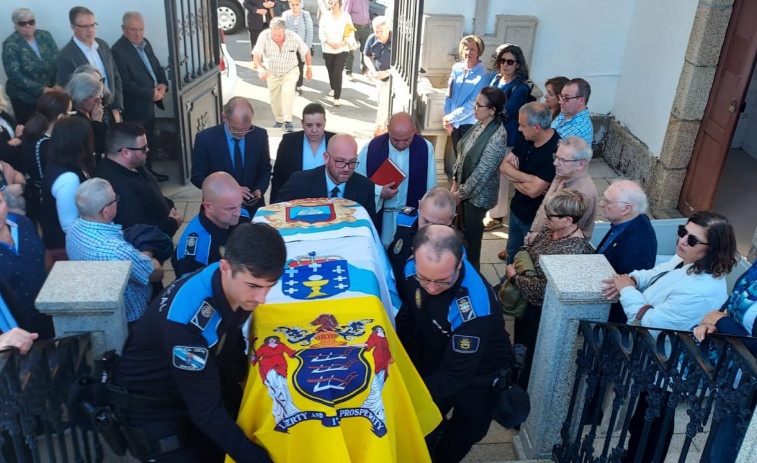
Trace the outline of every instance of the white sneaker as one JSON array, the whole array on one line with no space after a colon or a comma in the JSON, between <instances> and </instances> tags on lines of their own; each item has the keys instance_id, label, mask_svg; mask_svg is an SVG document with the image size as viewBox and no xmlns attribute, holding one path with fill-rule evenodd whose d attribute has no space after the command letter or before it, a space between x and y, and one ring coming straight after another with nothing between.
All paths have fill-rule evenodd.
<instances>
[{"instance_id":1,"label":"white sneaker","mask_svg":"<svg viewBox=\"0 0 757 463\"><path fill-rule=\"evenodd\" d=\"M341 105L340 99L334 99L334 103L333 103L335 107L337 107Z\"/></svg>"},{"instance_id":2,"label":"white sneaker","mask_svg":"<svg viewBox=\"0 0 757 463\"><path fill-rule=\"evenodd\" d=\"M333 89L328 92L328 96L334 96L334 91Z\"/></svg>"}]
</instances>

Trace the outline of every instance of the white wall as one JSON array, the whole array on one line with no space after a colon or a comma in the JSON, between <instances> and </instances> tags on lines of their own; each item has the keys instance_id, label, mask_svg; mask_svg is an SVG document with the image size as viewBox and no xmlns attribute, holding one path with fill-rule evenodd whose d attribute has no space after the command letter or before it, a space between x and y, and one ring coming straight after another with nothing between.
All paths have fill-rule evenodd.
<instances>
[{"instance_id":1,"label":"white wall","mask_svg":"<svg viewBox=\"0 0 757 463\"><path fill-rule=\"evenodd\" d=\"M529 63L532 80L541 86L549 78L559 75L585 78L593 88L589 104L590 112L597 114L606 114L612 112L632 13L635 0L574 0L558 2L551 0L489 0L489 7L486 34L494 34L496 15L510 14L537 16L538 22L534 46L533 62ZM445 0L425 0L424 13L451 14L461 14L466 16L465 31L471 32L476 0L460 2Z\"/></svg>"},{"instance_id":2,"label":"white wall","mask_svg":"<svg viewBox=\"0 0 757 463\"><path fill-rule=\"evenodd\" d=\"M18 7L27 7L33 11L37 22L37 28L47 30L52 34L60 49L74 36L69 25L68 12L74 6L85 6L94 12L96 21L99 25L96 35L111 45L122 35L121 29L122 17L126 11L141 11L145 21L145 35L150 41L157 56L163 66L167 66L168 56L168 49L164 3L158 0L131 0L127 2L80 0L32 0L20 1L2 0L3 7L0 19L0 41L4 39L14 31L14 26L11 20L12 11ZM4 69L0 69L0 83L4 83L6 79Z\"/></svg>"},{"instance_id":3,"label":"white wall","mask_svg":"<svg viewBox=\"0 0 757 463\"><path fill-rule=\"evenodd\" d=\"M559 75L584 78L593 86L589 107L592 114L612 114L646 144L655 156L660 153L684 59L698 2L687 0L574 0L559 2L551 0L490 0L486 34L494 34L496 14L535 15L538 19L531 72L531 79L541 86L547 78ZM453 2L446 0L425 0L425 13L452 13L466 15L465 30L471 32L476 0Z\"/></svg>"},{"instance_id":4,"label":"white wall","mask_svg":"<svg viewBox=\"0 0 757 463\"><path fill-rule=\"evenodd\" d=\"M678 83L680 77L698 3L690 0L636 0L635 7L630 18L631 25L623 54L624 58L613 109L614 116L647 145L652 154L659 156L661 151Z\"/></svg>"}]
</instances>

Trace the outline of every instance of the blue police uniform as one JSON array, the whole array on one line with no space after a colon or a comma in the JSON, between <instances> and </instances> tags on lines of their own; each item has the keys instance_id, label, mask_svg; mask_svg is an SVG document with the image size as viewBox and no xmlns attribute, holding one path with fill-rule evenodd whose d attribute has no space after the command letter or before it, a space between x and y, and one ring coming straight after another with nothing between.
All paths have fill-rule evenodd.
<instances>
[{"instance_id":1,"label":"blue police uniform","mask_svg":"<svg viewBox=\"0 0 757 463\"><path fill-rule=\"evenodd\" d=\"M398 213L396 221L397 227L394 239L387 249L389 259L395 278L398 294L403 294L405 281L404 268L412 254L412 244L418 228L418 212L416 208L406 207Z\"/></svg>"},{"instance_id":2,"label":"blue police uniform","mask_svg":"<svg viewBox=\"0 0 757 463\"><path fill-rule=\"evenodd\" d=\"M221 256L221 248L226 242L231 232L236 227L231 227L227 229L221 228L208 219L201 207L201 212L190 221L181 236L171 259L176 279L187 273L190 273L211 263L219 262ZM251 221L248 212L242 207L239 224Z\"/></svg>"},{"instance_id":3,"label":"blue police uniform","mask_svg":"<svg viewBox=\"0 0 757 463\"><path fill-rule=\"evenodd\" d=\"M247 368L241 327L250 314L240 309L234 311L227 301L221 285L221 273L217 262L187 278L175 281L151 303L130 334L114 372L114 382L131 393L164 400L178 406L151 410L125 410L128 424L144 431L149 437L158 441L178 435L181 449L163 455L155 461L207 462L222 461L225 452L238 462L269 462L266 452L247 438L235 421L242 394L240 383L246 376Z\"/></svg>"},{"instance_id":4,"label":"blue police uniform","mask_svg":"<svg viewBox=\"0 0 757 463\"><path fill-rule=\"evenodd\" d=\"M415 262L412 258L405 267L406 289L403 295L403 305L397 317L398 332L405 334L401 339L443 416L453 409L452 417L436 431L438 443L432 453L435 462L458 462L466 455L472 446L486 435L491 421L491 382L485 381L513 362L512 348L496 298L490 286L464 257L463 263L455 284L438 295L429 295L413 277L415 273Z\"/></svg>"}]
</instances>

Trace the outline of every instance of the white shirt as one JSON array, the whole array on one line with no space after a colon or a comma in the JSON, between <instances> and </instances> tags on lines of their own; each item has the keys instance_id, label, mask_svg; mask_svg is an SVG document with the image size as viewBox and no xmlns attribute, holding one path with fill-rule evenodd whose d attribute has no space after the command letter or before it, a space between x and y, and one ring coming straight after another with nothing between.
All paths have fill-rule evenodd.
<instances>
[{"instance_id":1,"label":"white shirt","mask_svg":"<svg viewBox=\"0 0 757 463\"><path fill-rule=\"evenodd\" d=\"M89 47L79 40L74 35L73 40L74 42L84 54L89 64L97 68L105 79L104 86L109 89L108 76L104 64L98 52L99 45L96 40L93 40L92 47Z\"/></svg>"},{"instance_id":2,"label":"white shirt","mask_svg":"<svg viewBox=\"0 0 757 463\"><path fill-rule=\"evenodd\" d=\"M375 194L376 211L379 211L382 207L391 211L384 211L383 215L381 235L382 243L386 248L393 241L396 230L396 219L398 211L393 209L400 209L406 206L408 189L410 164L409 159L409 147L400 152L389 142L389 157L408 177L399 186L398 192L393 198L385 200L380 197L382 186L375 185ZM437 178L433 147L429 141L424 139L427 145L428 151L427 177L426 192L437 185ZM356 172L365 176L367 171L367 153L369 143L366 143L358 156L358 164ZM410 205L417 208L418 204Z\"/></svg>"}]
</instances>

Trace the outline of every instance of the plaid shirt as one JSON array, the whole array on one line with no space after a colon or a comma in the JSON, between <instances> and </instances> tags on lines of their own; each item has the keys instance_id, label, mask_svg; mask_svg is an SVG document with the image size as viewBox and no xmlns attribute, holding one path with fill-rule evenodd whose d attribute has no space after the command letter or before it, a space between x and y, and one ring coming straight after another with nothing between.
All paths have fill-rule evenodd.
<instances>
[{"instance_id":1,"label":"plaid shirt","mask_svg":"<svg viewBox=\"0 0 757 463\"><path fill-rule=\"evenodd\" d=\"M591 148L593 137L593 126L590 118L588 108L574 115L571 119L565 121L566 117L564 113L559 114L551 124L551 128L555 129L563 139L574 135L586 141L587 145Z\"/></svg>"},{"instance_id":2,"label":"plaid shirt","mask_svg":"<svg viewBox=\"0 0 757 463\"><path fill-rule=\"evenodd\" d=\"M309 50L309 49L303 40L294 32L286 30L284 43L281 47L273 41L270 29L265 29L259 36L252 53L261 55L265 66L272 76L278 77L283 75L298 66L297 54L298 50L303 58Z\"/></svg>"},{"instance_id":3,"label":"plaid shirt","mask_svg":"<svg viewBox=\"0 0 757 463\"><path fill-rule=\"evenodd\" d=\"M124 239L121 229L121 225L92 222L77 217L66 236L66 250L70 260L91 261L132 261L131 274L124 293L127 321L131 322L137 320L144 312L150 297L151 289L149 282L149 277L154 270L152 259L140 252Z\"/></svg>"}]
</instances>

